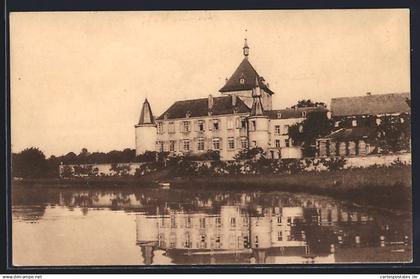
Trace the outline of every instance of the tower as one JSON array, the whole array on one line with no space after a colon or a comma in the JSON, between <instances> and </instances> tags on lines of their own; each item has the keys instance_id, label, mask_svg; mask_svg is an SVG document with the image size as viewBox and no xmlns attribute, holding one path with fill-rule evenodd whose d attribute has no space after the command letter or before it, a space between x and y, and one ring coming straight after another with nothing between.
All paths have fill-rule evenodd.
<instances>
[{"instance_id":1,"label":"tower","mask_svg":"<svg viewBox=\"0 0 420 279\"><path fill-rule=\"evenodd\" d=\"M261 98L262 105L265 110L272 110L272 96L274 93L265 82L264 78L258 74L254 67L251 64L249 60L249 49L248 43L245 37L243 48L242 49L244 58L230 78L226 80L225 85L218 91L225 95L233 95L238 97L249 107L251 107L253 102L253 98L252 94L257 84L260 90ZM254 81L257 80L257 83Z\"/></svg>"},{"instance_id":2,"label":"tower","mask_svg":"<svg viewBox=\"0 0 420 279\"><path fill-rule=\"evenodd\" d=\"M139 122L135 126L135 136L136 156L141 154L147 151L154 151L156 144L156 135L157 133L155 120L149 103L146 97L141 110Z\"/></svg>"},{"instance_id":3,"label":"tower","mask_svg":"<svg viewBox=\"0 0 420 279\"><path fill-rule=\"evenodd\" d=\"M261 92L261 88L259 87L258 78L255 78L255 87L252 93L253 101L250 116L248 117L249 137L249 147L260 147L264 149L262 150L267 150L269 141L269 120L268 116L264 114L264 108L262 102Z\"/></svg>"}]
</instances>

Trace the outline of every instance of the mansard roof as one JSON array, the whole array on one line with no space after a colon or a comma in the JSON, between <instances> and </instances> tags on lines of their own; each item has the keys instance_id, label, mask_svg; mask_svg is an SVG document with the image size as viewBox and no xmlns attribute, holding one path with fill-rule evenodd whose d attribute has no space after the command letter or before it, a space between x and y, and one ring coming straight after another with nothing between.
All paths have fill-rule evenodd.
<instances>
[{"instance_id":1,"label":"mansard roof","mask_svg":"<svg viewBox=\"0 0 420 279\"><path fill-rule=\"evenodd\" d=\"M257 77L259 82L259 87L269 94L274 94L274 92L270 90L264 82L264 79L260 76L258 74L247 58L244 58L238 67L230 78L226 83L219 91L220 92L242 91L247 90L251 90L255 88L255 81ZM239 82L242 77L244 79L244 83Z\"/></svg>"},{"instance_id":2,"label":"mansard roof","mask_svg":"<svg viewBox=\"0 0 420 279\"><path fill-rule=\"evenodd\" d=\"M280 119L301 118L305 118L308 113L316 111L325 112L327 112L327 109L323 107L304 107L300 108L295 108L297 109L289 108L277 110L269 110L264 112L264 114L268 116L271 119Z\"/></svg>"},{"instance_id":3,"label":"mansard roof","mask_svg":"<svg viewBox=\"0 0 420 279\"><path fill-rule=\"evenodd\" d=\"M154 124L155 122L155 120L149 103L147 99L148 98L146 98L143 104L138 125L149 124Z\"/></svg>"},{"instance_id":4,"label":"mansard roof","mask_svg":"<svg viewBox=\"0 0 420 279\"><path fill-rule=\"evenodd\" d=\"M403 113L408 113L411 111L410 107L407 102L407 99L410 99L410 93L391 93L389 94L371 94L363 96L352 97L348 97L332 98L331 103L331 111L333 116L341 116L364 115L376 115L380 114Z\"/></svg>"},{"instance_id":5,"label":"mansard roof","mask_svg":"<svg viewBox=\"0 0 420 279\"><path fill-rule=\"evenodd\" d=\"M190 117L201 117L209 115L208 104L208 98L202 98L200 99L196 99L180 101L175 102L172 106L167 109L162 115L157 118L157 120L163 120L167 114L167 119L186 118L187 112ZM250 110L240 98L236 97L236 104L234 107L232 104L232 96L223 96L221 97L213 97L213 106L211 111L211 115L218 115L233 114L236 107L236 113L249 113Z\"/></svg>"}]
</instances>

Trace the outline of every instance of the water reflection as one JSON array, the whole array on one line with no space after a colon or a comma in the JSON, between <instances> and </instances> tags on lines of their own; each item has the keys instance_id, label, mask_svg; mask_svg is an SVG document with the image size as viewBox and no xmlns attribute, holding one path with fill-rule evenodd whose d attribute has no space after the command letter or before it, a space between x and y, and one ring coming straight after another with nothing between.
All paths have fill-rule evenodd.
<instances>
[{"instance_id":1,"label":"water reflection","mask_svg":"<svg viewBox=\"0 0 420 279\"><path fill-rule=\"evenodd\" d=\"M13 196L13 212L14 222L43 222L46 206L64 209L56 218L65 220L75 208L80 209L83 217L87 221L99 217L91 215L92 210L99 209L106 210L100 216L103 225L115 214L122 211L132 217L135 224L135 241L128 236L119 240L140 248L137 264L287 264L350 262L406 262L411 260L411 225L410 216L379 212L363 208L354 208L341 202L317 196L291 194L276 192L267 193L251 192L202 192L165 190L103 191L50 190L42 199L39 192L25 189ZM91 264L97 264L94 258L84 260ZM95 234L105 228L97 227L95 232L84 232Z\"/></svg>"}]
</instances>

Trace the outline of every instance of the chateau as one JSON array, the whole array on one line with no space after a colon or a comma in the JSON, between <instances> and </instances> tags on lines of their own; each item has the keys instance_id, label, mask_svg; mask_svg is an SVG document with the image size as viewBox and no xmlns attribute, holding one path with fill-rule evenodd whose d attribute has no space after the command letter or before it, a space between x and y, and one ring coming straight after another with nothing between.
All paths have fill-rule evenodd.
<instances>
[{"instance_id":1,"label":"chateau","mask_svg":"<svg viewBox=\"0 0 420 279\"><path fill-rule=\"evenodd\" d=\"M257 72L249 60L249 48L246 38L243 48L244 58L232 75L219 90L220 96L214 96L210 95L206 98L178 101L168 108L163 114L156 118L153 115L150 103L146 99L143 104L139 121L135 126L136 146L136 155L149 151L198 154L212 150L219 151L222 160L230 160L242 149L250 147L261 147L272 159L285 158L301 158L301 148L294 145L288 134L288 128L296 123L301 122L306 118L307 113L316 110L327 111L324 107L272 109L272 97L275 93L269 88L269 84Z\"/></svg>"}]
</instances>

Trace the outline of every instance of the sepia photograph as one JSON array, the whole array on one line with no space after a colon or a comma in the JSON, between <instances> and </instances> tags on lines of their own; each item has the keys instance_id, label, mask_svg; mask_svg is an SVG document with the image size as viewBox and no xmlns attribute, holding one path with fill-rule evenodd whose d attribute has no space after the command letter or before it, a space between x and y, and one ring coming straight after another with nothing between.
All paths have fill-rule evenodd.
<instances>
[{"instance_id":1,"label":"sepia photograph","mask_svg":"<svg viewBox=\"0 0 420 279\"><path fill-rule=\"evenodd\" d=\"M395 264L412 263L413 257L410 54L410 9L295 9L288 10L136 11L70 12L10 12L10 29L11 237L11 264L16 267L103 266L234 265Z\"/></svg>"}]
</instances>

